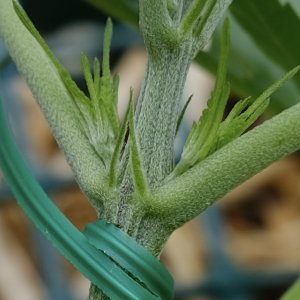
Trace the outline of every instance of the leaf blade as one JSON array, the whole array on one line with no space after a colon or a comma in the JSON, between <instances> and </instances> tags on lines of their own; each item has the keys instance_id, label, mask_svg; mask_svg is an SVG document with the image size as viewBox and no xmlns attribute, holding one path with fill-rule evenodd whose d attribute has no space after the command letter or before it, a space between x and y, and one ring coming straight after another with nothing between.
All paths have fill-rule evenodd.
<instances>
[{"instance_id":1,"label":"leaf blade","mask_svg":"<svg viewBox=\"0 0 300 300\"><path fill-rule=\"evenodd\" d=\"M147 196L149 193L149 187L145 173L142 165L142 161L135 131L134 116L134 105L132 99L133 95L131 89L131 94L129 106L129 115L130 147L130 156L132 175L135 188L135 192L139 195L143 197Z\"/></svg>"},{"instance_id":2,"label":"leaf blade","mask_svg":"<svg viewBox=\"0 0 300 300\"><path fill-rule=\"evenodd\" d=\"M124 0L85 0L88 2L93 5L97 8L105 12L109 15L115 18L132 26L137 27L138 27L139 18L138 15L138 6L136 1Z\"/></svg>"},{"instance_id":3,"label":"leaf blade","mask_svg":"<svg viewBox=\"0 0 300 300\"><path fill-rule=\"evenodd\" d=\"M300 19L296 13L289 4L281 5L278 0L268 1L252 0L254 1L235 1L232 5L230 9L233 15L239 23L248 33L255 42L274 62L282 67L287 71L294 67L300 63L300 57L299 53L300 43L298 33L300 26ZM300 90L300 76L296 76L295 81Z\"/></svg>"}]
</instances>

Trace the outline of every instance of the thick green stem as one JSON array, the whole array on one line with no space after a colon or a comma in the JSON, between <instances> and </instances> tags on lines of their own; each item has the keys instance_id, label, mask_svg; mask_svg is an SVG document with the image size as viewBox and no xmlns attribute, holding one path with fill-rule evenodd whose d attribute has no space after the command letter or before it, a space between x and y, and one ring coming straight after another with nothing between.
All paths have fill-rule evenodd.
<instances>
[{"instance_id":1,"label":"thick green stem","mask_svg":"<svg viewBox=\"0 0 300 300\"><path fill-rule=\"evenodd\" d=\"M300 104L297 104L268 121L235 140L192 168L190 170L159 188L154 193L154 197L152 202L154 213L169 216L174 225L174 229L203 211L210 205L231 190L272 163L293 152L300 148Z\"/></svg>"},{"instance_id":2,"label":"thick green stem","mask_svg":"<svg viewBox=\"0 0 300 300\"><path fill-rule=\"evenodd\" d=\"M191 60L190 51L191 47L187 46L175 51L165 51L158 60L150 57L149 60L141 93L138 101L136 127L136 131L138 140L144 169L151 189L159 186L166 176L172 171L174 162L174 143L176 131L176 125L178 117L178 110L187 73ZM121 191L120 201L117 205L116 209L109 208L105 217L107 220L117 224L126 232L133 236L140 244L144 246L154 254L158 256L170 232L165 230L165 224L161 219L147 213L147 208L137 202L133 203L131 201L132 185L129 169L128 170ZM117 210L119 213L112 212Z\"/></svg>"},{"instance_id":3,"label":"thick green stem","mask_svg":"<svg viewBox=\"0 0 300 300\"><path fill-rule=\"evenodd\" d=\"M159 187L167 175L172 171L174 164L174 144L179 107L188 69L195 53L195 44L193 38L187 37L180 39L178 33L163 1L140 0L140 23L149 55L148 63L141 92L139 97L136 118L136 127L137 139L140 149L143 167L145 171L149 185L151 189ZM174 228L173 222L150 212L137 202L132 204L129 196L133 192L128 165L124 163L123 167L128 169L121 190L121 200L118 204L118 216L114 221L141 244L155 255L159 255L164 244ZM97 288L91 287L90 300L107 300ZM227 4L221 7L219 17L224 13L224 7L229 5L230 1L223 1ZM203 45L213 31L209 30L202 41Z\"/></svg>"},{"instance_id":4,"label":"thick green stem","mask_svg":"<svg viewBox=\"0 0 300 300\"><path fill-rule=\"evenodd\" d=\"M137 131L141 152L143 164L151 187L156 186L171 172L173 167L174 151L174 143L179 107L188 69L191 61L190 46L188 45L182 49L179 49L172 52L161 53L160 59L154 59L150 57L146 73L145 80L138 103Z\"/></svg>"},{"instance_id":5,"label":"thick green stem","mask_svg":"<svg viewBox=\"0 0 300 300\"><path fill-rule=\"evenodd\" d=\"M136 132L140 150L144 170L147 176L148 182L151 188L158 186L168 174L172 171L174 163L174 143L176 132L176 127L180 103L188 69L192 60L192 46L190 42L173 50L162 48L158 56L150 53L147 67L141 92L138 101L136 120ZM127 196L132 192L132 183L130 178L129 168L123 184L121 199L118 205L118 214L112 213L108 212L106 219L110 219L138 241L142 245L146 248L154 255L159 256L163 246L171 232L166 227L165 222L161 219L148 214L142 205L132 204ZM107 299L95 286L91 286L89 300L105 300Z\"/></svg>"},{"instance_id":6,"label":"thick green stem","mask_svg":"<svg viewBox=\"0 0 300 300\"><path fill-rule=\"evenodd\" d=\"M40 106L60 146L64 150L67 159L73 170L80 186L90 199L96 201L103 197L100 185L103 181L103 167L94 149L91 145L88 139L81 129L80 125L77 118L78 111L74 102L58 73L53 63L39 43L31 34L20 20L15 11L11 0L0 0L0 37L3 39L12 58L16 64L20 73L24 76Z\"/></svg>"}]
</instances>

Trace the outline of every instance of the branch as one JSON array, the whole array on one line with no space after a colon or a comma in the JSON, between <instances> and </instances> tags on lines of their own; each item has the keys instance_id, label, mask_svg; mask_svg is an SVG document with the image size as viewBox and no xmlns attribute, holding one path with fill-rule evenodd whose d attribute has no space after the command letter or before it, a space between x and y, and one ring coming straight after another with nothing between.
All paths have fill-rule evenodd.
<instances>
[{"instance_id":1,"label":"branch","mask_svg":"<svg viewBox=\"0 0 300 300\"><path fill-rule=\"evenodd\" d=\"M297 104L268 121L245 134L213 154L182 175L172 180L156 190L153 194L152 210L156 213L165 215L173 220L173 224L177 227L183 223L191 219L200 213L231 190L265 168L272 163L295 151L300 148L300 104Z\"/></svg>"},{"instance_id":2,"label":"branch","mask_svg":"<svg viewBox=\"0 0 300 300\"><path fill-rule=\"evenodd\" d=\"M16 64L20 72L25 78L47 119L60 147L64 150L66 157L74 172L79 185L89 198L99 198L103 191L99 187L103 179L104 174L103 165L91 144L81 128L79 120L80 112L68 90L53 60L46 52L43 46L24 24L17 15L11 0L0 0L0 35L3 39L12 58Z\"/></svg>"}]
</instances>

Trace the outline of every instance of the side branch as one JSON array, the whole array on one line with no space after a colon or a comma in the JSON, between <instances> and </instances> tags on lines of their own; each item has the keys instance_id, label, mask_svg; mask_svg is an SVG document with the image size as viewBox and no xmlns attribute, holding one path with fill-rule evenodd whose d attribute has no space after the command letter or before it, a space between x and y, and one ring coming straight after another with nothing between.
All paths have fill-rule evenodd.
<instances>
[{"instance_id":1,"label":"side branch","mask_svg":"<svg viewBox=\"0 0 300 300\"><path fill-rule=\"evenodd\" d=\"M71 96L63 82L56 68L51 60L37 40L28 30L15 12L12 0L0 0L0 37L3 39L12 58L16 64L20 73L24 76L47 119L54 134L60 146L64 151L79 184L89 198L98 198L102 192L99 188L99 183L101 183L103 178L103 167L100 160L80 126L78 120L78 116L79 112Z\"/></svg>"},{"instance_id":2,"label":"side branch","mask_svg":"<svg viewBox=\"0 0 300 300\"><path fill-rule=\"evenodd\" d=\"M268 121L245 134L210 156L182 175L174 179L157 189L154 193L152 205L152 210L159 214L163 214L171 217L176 227L196 216L232 189L245 181L272 163L297 150L300 149L300 104L297 104Z\"/></svg>"}]
</instances>

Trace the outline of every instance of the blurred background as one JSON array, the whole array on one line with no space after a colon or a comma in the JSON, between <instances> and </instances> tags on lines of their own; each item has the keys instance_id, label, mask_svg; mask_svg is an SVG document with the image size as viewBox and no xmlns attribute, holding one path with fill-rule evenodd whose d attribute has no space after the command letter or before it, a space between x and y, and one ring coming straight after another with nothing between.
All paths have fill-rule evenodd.
<instances>
[{"instance_id":1,"label":"blurred background","mask_svg":"<svg viewBox=\"0 0 300 300\"><path fill-rule=\"evenodd\" d=\"M300 153L294 154L274 164L230 193L203 214L176 231L169 239L161 258L176 279L176 299L255 300L276 300L298 276L300 269ZM137 29L137 2L133 0L88 0L54 0L50 1L22 0L22 5L59 60L64 64L80 87L86 90L80 63L80 53L84 52L91 59L96 56L101 58L103 32L107 16L112 16L114 23L114 35L111 51L111 63L114 71L120 75L119 114L123 115L127 104L130 86L138 94L147 58L142 39ZM289 70L300 63L300 2L296 0L250 1L234 0L229 13L232 45L229 69L229 77L232 87L232 94L228 106L228 111L238 99L250 95L257 96L269 85ZM48 242L27 219L13 198L0 173L0 300L84 300L88 294L89 282L55 251ZM78 188L62 154L59 150L48 126L26 84L18 73L0 40L0 90L15 138L22 153L39 182L68 218L81 230L88 223L96 219L95 212ZM190 104L176 141L176 158L180 159L180 153L193 121L199 118L214 85L214 77L219 55L219 29L210 44L197 57L190 70L183 97L183 103L193 93L193 99ZM300 75L273 95L269 109L258 123L300 101Z\"/></svg>"}]
</instances>

